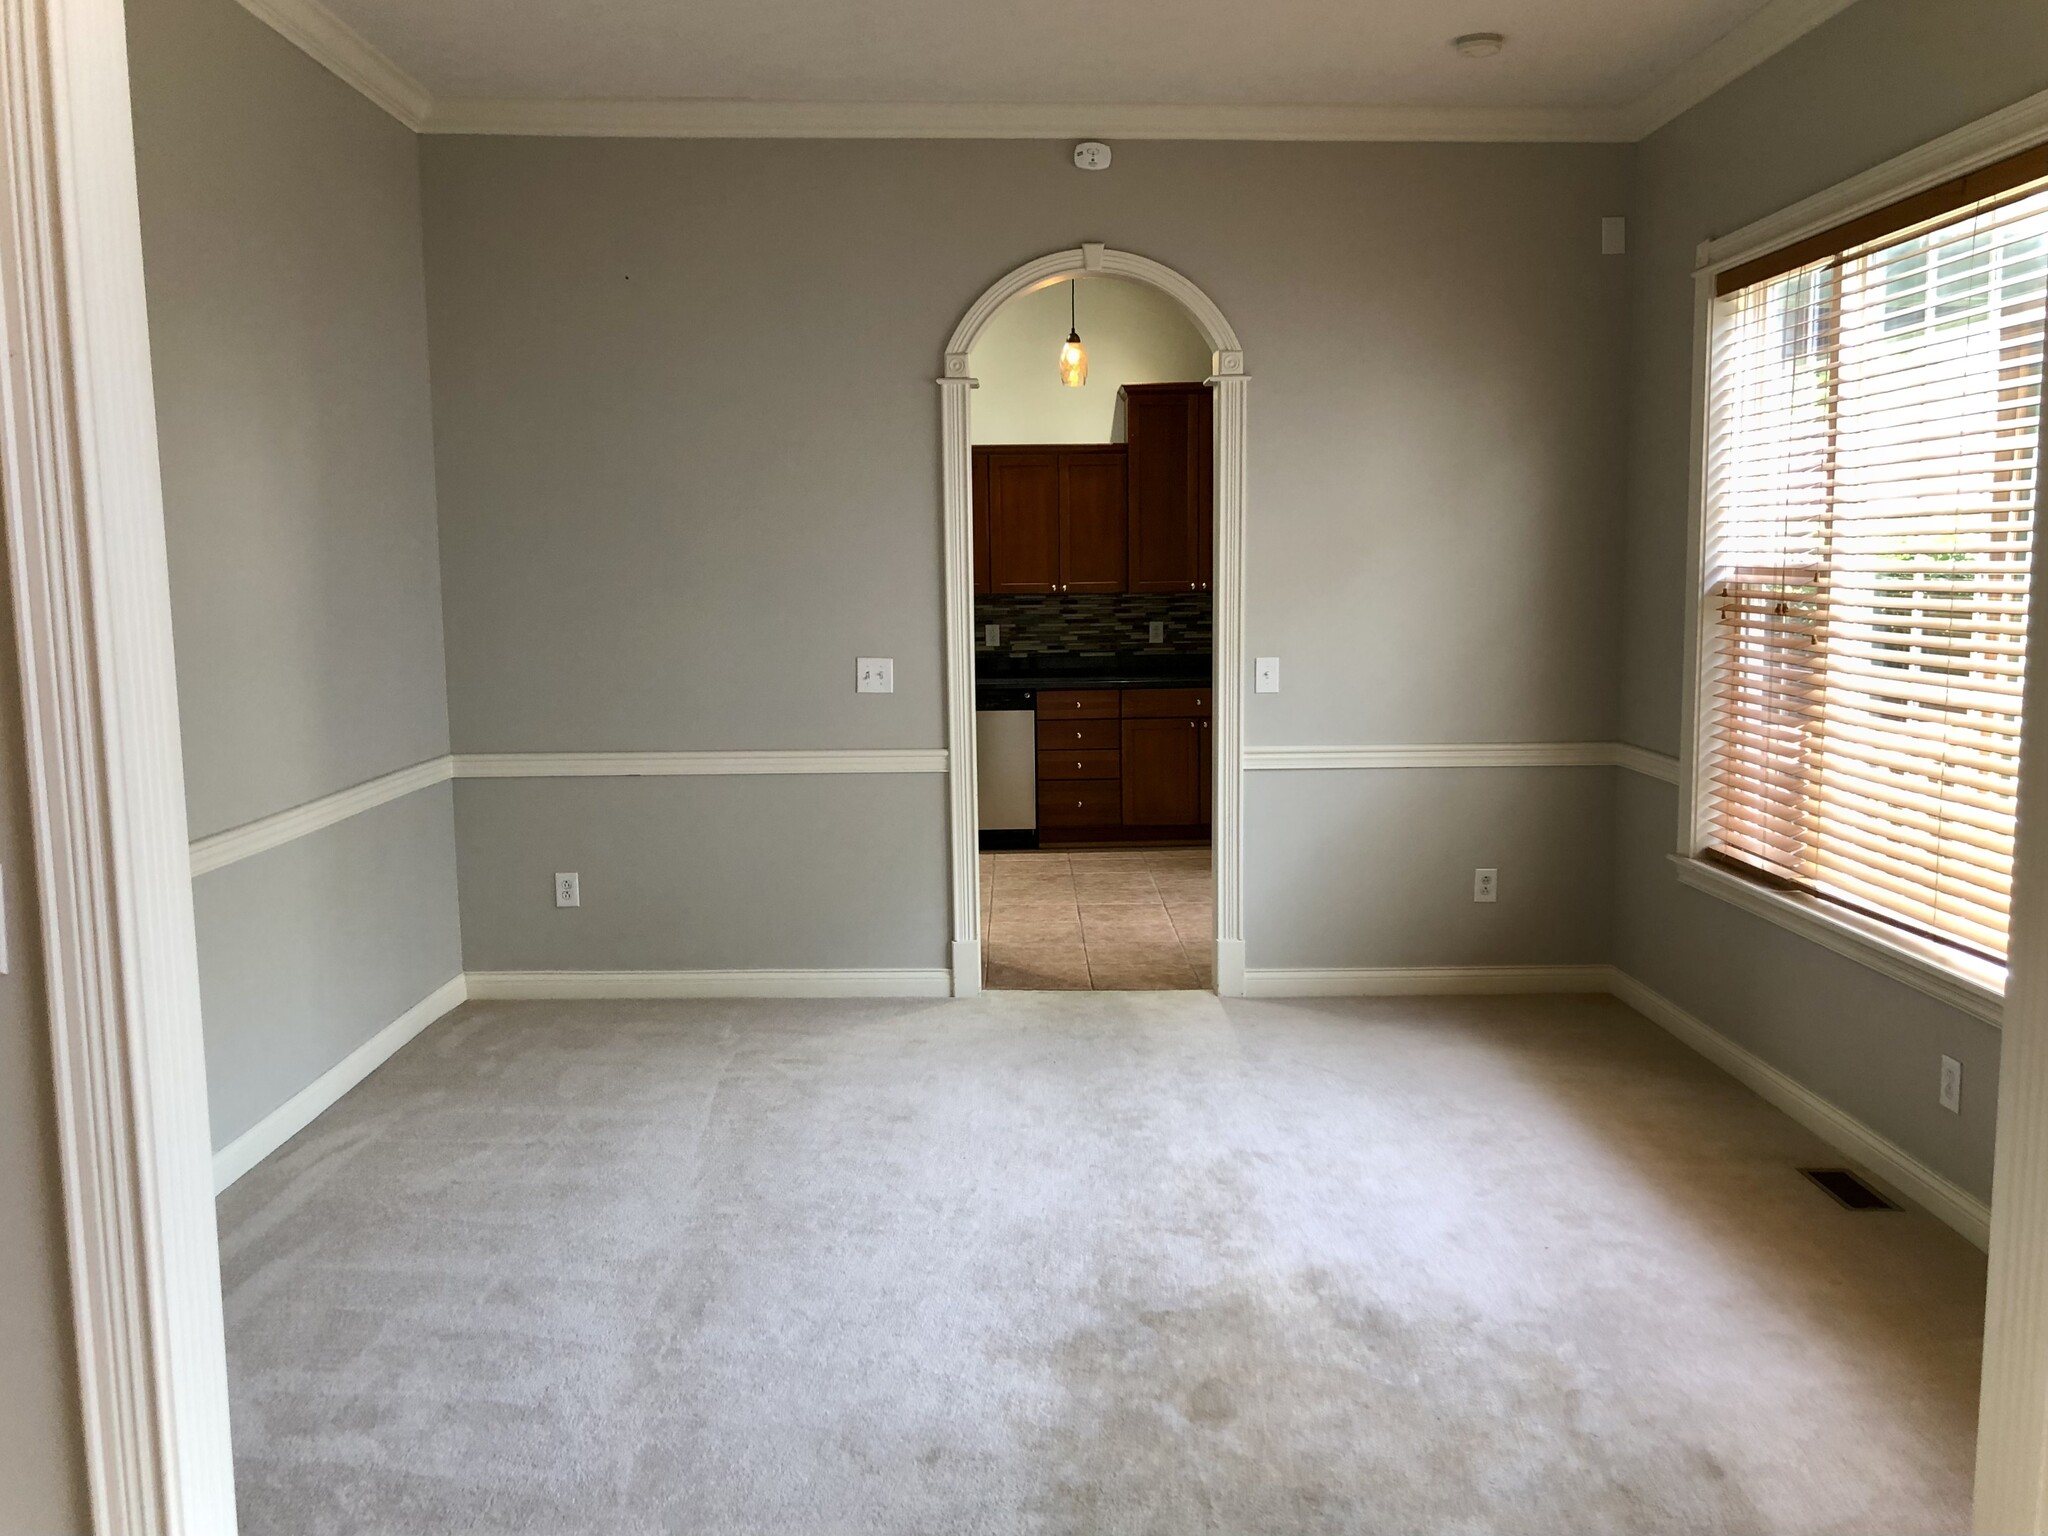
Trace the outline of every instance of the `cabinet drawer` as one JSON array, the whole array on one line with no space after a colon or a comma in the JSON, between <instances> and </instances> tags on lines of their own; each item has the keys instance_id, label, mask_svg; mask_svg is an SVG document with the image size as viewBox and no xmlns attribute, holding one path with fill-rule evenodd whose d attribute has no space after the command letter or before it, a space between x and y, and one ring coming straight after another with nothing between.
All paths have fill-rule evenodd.
<instances>
[{"instance_id":1,"label":"cabinet drawer","mask_svg":"<svg viewBox=\"0 0 2048 1536\"><path fill-rule=\"evenodd\" d=\"M1041 785L1050 780L1111 780L1120 778L1120 750L1080 750L1056 751L1041 750L1038 755L1037 775Z\"/></svg>"},{"instance_id":2,"label":"cabinet drawer","mask_svg":"<svg viewBox=\"0 0 2048 1536\"><path fill-rule=\"evenodd\" d=\"M1041 783L1039 787L1039 827L1091 826L1113 826L1121 821L1121 786L1118 780Z\"/></svg>"},{"instance_id":3,"label":"cabinet drawer","mask_svg":"<svg viewBox=\"0 0 2048 1536\"><path fill-rule=\"evenodd\" d=\"M1121 701L1121 713L1124 718L1203 718L1211 714L1212 692L1205 688L1177 689L1162 689L1124 690Z\"/></svg>"},{"instance_id":4,"label":"cabinet drawer","mask_svg":"<svg viewBox=\"0 0 2048 1536\"><path fill-rule=\"evenodd\" d=\"M1070 721L1040 718L1037 727L1037 746L1040 751L1116 750L1120 744L1118 721L1078 717Z\"/></svg>"},{"instance_id":5,"label":"cabinet drawer","mask_svg":"<svg viewBox=\"0 0 2048 1536\"><path fill-rule=\"evenodd\" d=\"M1037 715L1041 721L1049 719L1116 719L1119 714L1119 694L1113 690L1093 690L1089 691L1040 691L1037 701Z\"/></svg>"}]
</instances>

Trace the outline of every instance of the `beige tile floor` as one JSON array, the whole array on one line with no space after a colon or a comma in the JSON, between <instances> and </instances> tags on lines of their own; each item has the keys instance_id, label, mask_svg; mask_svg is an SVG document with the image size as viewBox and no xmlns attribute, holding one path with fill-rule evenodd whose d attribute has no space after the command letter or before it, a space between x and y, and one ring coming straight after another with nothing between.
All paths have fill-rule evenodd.
<instances>
[{"instance_id":1,"label":"beige tile floor","mask_svg":"<svg viewBox=\"0 0 2048 1536\"><path fill-rule=\"evenodd\" d=\"M982 853L980 862L985 987L997 990L1195 990L1213 985L1214 897L1209 848L1048 851Z\"/></svg>"}]
</instances>

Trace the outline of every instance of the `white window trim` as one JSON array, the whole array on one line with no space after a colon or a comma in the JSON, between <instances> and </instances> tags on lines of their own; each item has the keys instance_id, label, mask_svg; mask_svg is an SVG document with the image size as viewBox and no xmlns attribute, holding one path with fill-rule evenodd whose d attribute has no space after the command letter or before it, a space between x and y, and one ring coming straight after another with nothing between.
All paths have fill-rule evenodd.
<instances>
[{"instance_id":1,"label":"white window trim","mask_svg":"<svg viewBox=\"0 0 2048 1536\"><path fill-rule=\"evenodd\" d=\"M1725 901L1993 1025L2002 1024L2006 968L1971 956L1886 922L1799 892L1781 891L1704 860L1679 854L1670 858L1681 883Z\"/></svg>"},{"instance_id":2,"label":"white window trim","mask_svg":"<svg viewBox=\"0 0 2048 1536\"><path fill-rule=\"evenodd\" d=\"M2002 1022L2006 970L1957 949L1819 899L1780 891L1703 861L1707 810L1698 752L1709 731L1700 675L1710 647L1709 614L1702 602L1703 526L1707 476L1706 417L1715 307L1715 279L1720 272L2048 140L2048 92L2043 92L1698 248L1695 283L1684 685L1676 857L1673 861L1681 883L1724 900L1988 1022Z\"/></svg>"}]
</instances>

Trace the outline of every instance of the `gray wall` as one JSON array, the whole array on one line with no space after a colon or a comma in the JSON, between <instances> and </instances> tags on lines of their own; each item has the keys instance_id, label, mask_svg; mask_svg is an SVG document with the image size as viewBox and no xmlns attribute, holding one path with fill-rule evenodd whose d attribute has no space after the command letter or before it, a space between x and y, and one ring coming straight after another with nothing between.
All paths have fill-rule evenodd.
<instances>
[{"instance_id":1,"label":"gray wall","mask_svg":"<svg viewBox=\"0 0 2048 1536\"><path fill-rule=\"evenodd\" d=\"M1287 692L1251 699L1254 744L1606 739L1613 734L1627 264L1598 255L1599 219L1626 206L1625 147L1125 144L1108 174L1077 174L1063 144L682 142L428 138L422 146L451 713L458 752L942 746L942 644L936 375L943 338L986 285L1026 258L1092 238L1153 256L1187 273L1221 305L1246 344L1252 383L1249 608L1251 650L1286 658ZM631 924L646 965L833 964L816 935L869 935L877 963L931 963L945 942L943 812L936 796L899 796L859 882L900 881L885 903L843 913L832 836L792 847L773 824L819 790L766 780L747 799L758 858L730 873L667 866L658 879L616 835L619 794L678 801L582 779L547 790L546 854L501 787L459 784L465 946L472 966L607 966L606 922ZM1565 802L1491 769L1492 786L1450 805L1420 806L1395 778L1353 772L1318 790L1324 808L1365 839L1345 862L1409 867L1468 890L1474 845L1494 849L1506 891L1545 891L1555 880L1515 855L1553 846L1606 785L1599 769ZM1444 906L1439 933L1400 939L1401 962L1584 960L1601 927L1487 912ZM1317 885L1341 905L1318 913L1312 942L1266 925L1252 939L1251 964L1391 964L1379 905L1346 877ZM786 914L767 952L692 932L682 919L721 898ZM1303 833L1281 804L1306 784L1257 790L1247 833L1255 872ZM852 661L863 653L896 657L894 696L856 696ZM546 907L550 872L581 872L586 906L573 918ZM1604 915L1604 860L1568 876ZM878 829L844 820L842 833L863 848Z\"/></svg>"},{"instance_id":2,"label":"gray wall","mask_svg":"<svg viewBox=\"0 0 2048 1536\"><path fill-rule=\"evenodd\" d=\"M11 595L0 582L0 808L0 890L8 967L0 979L0 1234L0 1355L7 1385L0 1392L0 1531L53 1536L83 1536L89 1526L84 1476L81 1407L76 1376L59 1171L49 1024L45 1001Z\"/></svg>"},{"instance_id":3,"label":"gray wall","mask_svg":"<svg viewBox=\"0 0 2048 1536\"><path fill-rule=\"evenodd\" d=\"M448 746L416 137L230 0L132 0L129 22L145 262L162 458L189 816L194 836L233 827L445 752ZM451 797L443 789L199 878L195 886L216 1146L230 1140L458 970Z\"/></svg>"},{"instance_id":4,"label":"gray wall","mask_svg":"<svg viewBox=\"0 0 2048 1536\"><path fill-rule=\"evenodd\" d=\"M2048 7L2035 0L1974 0L1935 6L1920 0L1864 0L1637 146L1635 173L1627 616L1622 638L1621 723L1625 740L1670 753L1679 743L1692 367L1692 282L1694 247L2048 86ZM1617 814L1617 963L1848 1110L1981 1196L1988 1194L1997 1058L1996 1031L1677 883L1663 857L1675 848L1676 797L1669 786L1631 778L1623 788ZM1956 1055L1967 1067L1961 1119L1936 1106L1938 1055Z\"/></svg>"}]
</instances>

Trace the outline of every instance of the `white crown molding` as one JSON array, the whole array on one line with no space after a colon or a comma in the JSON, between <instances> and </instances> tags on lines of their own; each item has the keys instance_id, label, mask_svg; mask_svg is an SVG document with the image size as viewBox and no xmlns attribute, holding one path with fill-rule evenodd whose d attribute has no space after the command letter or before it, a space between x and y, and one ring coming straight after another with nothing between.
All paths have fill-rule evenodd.
<instances>
[{"instance_id":1,"label":"white crown molding","mask_svg":"<svg viewBox=\"0 0 2048 1536\"><path fill-rule=\"evenodd\" d=\"M213 1171L216 1194L226 1189L307 1126L419 1034L467 999L466 978L458 973L245 1132L214 1153Z\"/></svg>"},{"instance_id":2,"label":"white crown molding","mask_svg":"<svg viewBox=\"0 0 2048 1536\"><path fill-rule=\"evenodd\" d=\"M948 754L944 749L832 749L740 751L507 753L454 755L454 776L461 779L851 774L933 774L947 772Z\"/></svg>"},{"instance_id":3,"label":"white crown molding","mask_svg":"<svg viewBox=\"0 0 2048 1536\"><path fill-rule=\"evenodd\" d=\"M1633 102L1621 107L1464 108L1370 104L1138 104L819 102L689 99L434 97L428 89L316 0L240 0L244 7L415 132L456 135L651 138L848 139L1056 139L1086 137L1133 140L1324 142L1631 142L1642 139L1846 8L1854 0L1774 0Z\"/></svg>"},{"instance_id":4,"label":"white crown molding","mask_svg":"<svg viewBox=\"0 0 2048 1536\"><path fill-rule=\"evenodd\" d=\"M1711 274L1785 246L2041 143L2048 134L2048 91L2043 91L1984 117L1777 212L1698 247L1696 273Z\"/></svg>"},{"instance_id":5,"label":"white crown molding","mask_svg":"<svg viewBox=\"0 0 2048 1536\"><path fill-rule=\"evenodd\" d=\"M426 88L316 0L240 0L245 9L413 131L423 131L433 108L433 98Z\"/></svg>"},{"instance_id":6,"label":"white crown molding","mask_svg":"<svg viewBox=\"0 0 2048 1536\"><path fill-rule=\"evenodd\" d=\"M952 973L944 968L923 969L757 969L672 971L638 970L586 971L548 970L473 972L467 974L468 997L479 1000L542 1000L865 997L944 998L952 992Z\"/></svg>"},{"instance_id":7,"label":"white crown molding","mask_svg":"<svg viewBox=\"0 0 2048 1536\"><path fill-rule=\"evenodd\" d=\"M192 841L190 845L191 873L197 877L258 854L452 778L453 762L445 754L249 823Z\"/></svg>"},{"instance_id":8,"label":"white crown molding","mask_svg":"<svg viewBox=\"0 0 2048 1536\"><path fill-rule=\"evenodd\" d=\"M1120 105L839 102L827 103L683 99L656 100L449 98L436 100L419 131L435 134L596 137L861 139L1053 139L1085 137L1131 140L1200 140L1334 142L1621 142L1631 137L1625 114L1600 108L1453 108L1374 105Z\"/></svg>"},{"instance_id":9,"label":"white crown molding","mask_svg":"<svg viewBox=\"0 0 2048 1536\"><path fill-rule=\"evenodd\" d=\"M1628 974L1610 966L1606 990L1732 1076L1875 1177L1876 1181L1919 1205L1982 1250L1989 1244L1990 1206L1946 1178L1861 1121Z\"/></svg>"},{"instance_id":10,"label":"white crown molding","mask_svg":"<svg viewBox=\"0 0 2048 1536\"><path fill-rule=\"evenodd\" d=\"M1773 0L1652 88L1619 114L1628 140L1641 140L1731 83L1852 5L1855 0Z\"/></svg>"}]
</instances>

